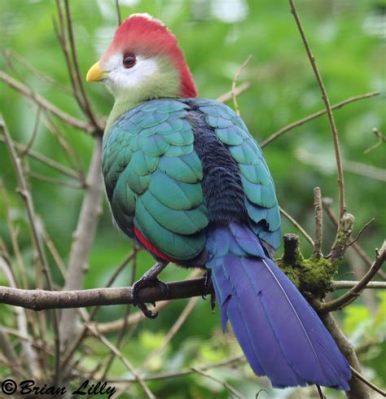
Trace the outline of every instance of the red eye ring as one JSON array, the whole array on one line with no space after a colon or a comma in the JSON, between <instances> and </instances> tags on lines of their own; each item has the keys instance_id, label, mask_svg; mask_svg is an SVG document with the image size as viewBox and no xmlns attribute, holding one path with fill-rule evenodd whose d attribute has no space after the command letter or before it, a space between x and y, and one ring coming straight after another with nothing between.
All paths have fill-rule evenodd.
<instances>
[{"instance_id":1,"label":"red eye ring","mask_svg":"<svg viewBox=\"0 0 386 399\"><path fill-rule=\"evenodd\" d=\"M123 57L122 63L124 67L124 68L128 69L133 67L136 63L136 58L135 54L131 53L127 54L126 53Z\"/></svg>"}]
</instances>

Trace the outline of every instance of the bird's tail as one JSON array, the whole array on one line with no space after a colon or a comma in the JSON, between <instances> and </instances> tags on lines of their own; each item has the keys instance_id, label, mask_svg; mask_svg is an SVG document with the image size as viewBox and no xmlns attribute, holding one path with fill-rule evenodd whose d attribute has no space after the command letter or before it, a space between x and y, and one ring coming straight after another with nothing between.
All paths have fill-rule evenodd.
<instances>
[{"instance_id":1,"label":"bird's tail","mask_svg":"<svg viewBox=\"0 0 386 399\"><path fill-rule=\"evenodd\" d=\"M265 253L259 239L245 226L232 223L226 227L219 227L212 229L208 236L207 247L209 258L207 266L211 273L217 300L220 306L223 330L228 319L249 363L256 374L268 376L274 387L284 387L311 384L315 384L349 390L348 381L351 377L351 372L347 361L337 347L335 342L313 309L289 279Z\"/></svg>"}]
</instances>

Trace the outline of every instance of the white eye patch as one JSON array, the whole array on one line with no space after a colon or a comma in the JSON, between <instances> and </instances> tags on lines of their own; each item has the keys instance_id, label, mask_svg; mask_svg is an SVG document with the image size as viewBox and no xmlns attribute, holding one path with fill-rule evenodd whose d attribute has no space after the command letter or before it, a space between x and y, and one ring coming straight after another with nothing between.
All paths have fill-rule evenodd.
<instances>
[{"instance_id":1,"label":"white eye patch","mask_svg":"<svg viewBox=\"0 0 386 399\"><path fill-rule=\"evenodd\" d=\"M125 68L122 63L122 54L115 54L108 59L102 66L107 72L107 77L105 81L106 85L114 92L123 88L132 88L137 86L142 82L157 72L158 68L157 62L151 58L146 58L142 56L137 56L135 65L130 68Z\"/></svg>"}]
</instances>

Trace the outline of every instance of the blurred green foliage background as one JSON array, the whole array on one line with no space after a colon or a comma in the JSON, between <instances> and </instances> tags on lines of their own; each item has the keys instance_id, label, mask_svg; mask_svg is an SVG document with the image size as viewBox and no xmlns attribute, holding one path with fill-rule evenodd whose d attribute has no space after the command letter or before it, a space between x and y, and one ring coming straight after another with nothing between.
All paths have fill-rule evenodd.
<instances>
[{"instance_id":1,"label":"blurred green foliage background","mask_svg":"<svg viewBox=\"0 0 386 399\"><path fill-rule=\"evenodd\" d=\"M194 76L201 97L215 98L230 90L234 74L250 54L251 59L240 75L239 82L249 81L252 86L238 98L240 113L258 142L284 126L323 108L321 95L307 58L287 1L253 0L120 0L122 17L135 12L147 12L163 20L178 37ZM371 257L384 238L386 229L385 198L385 145L365 153L377 140L372 131L374 127L386 133L386 3L379 0L362 0L358 2L343 0L298 0L297 5L303 24L324 79L332 104L363 93L379 90L380 96L353 103L335 112L341 143L345 173L348 210L356 216L356 233L370 218L375 218L359 241ZM65 61L53 30L53 21L56 17L55 1L42 0L2 0L0 4L0 67L70 114L83 118L71 93ZM337 189L334 152L327 118L323 117L292 130L265 148L265 155L276 183L278 198L282 206L302 224L309 233L313 231L313 187L320 186L324 196L333 198L333 208L337 210ZM232 337L221 334L218 312L211 313L208 301L199 301L192 313L164 352L154 358L148 368L150 372L179 369L220 361L240 352ZM367 375L379 385L386 385L385 342L386 297L384 293L374 293L376 305L372 310L360 299L339 315L345 331L357 347L375 342L360 355ZM31 188L37 211L59 251L66 261L82 198L82 191L31 177ZM108 45L118 23L114 0L83 0L70 2L81 71L84 75ZM86 279L86 288L103 286L112 272L130 251L131 243L114 227L105 201ZM157 348L187 302L180 300L165 308L155 321L145 320L132 331L121 351L139 368L150 350ZM0 83L0 109L15 141L26 143L32 134L37 108L4 83ZM150 388L161 398L203 398L214 395L220 398L231 397L222 385L202 376L193 375L150 382ZM27 220L16 187L15 173L4 145L0 143L0 161L1 179L8 193L13 219L19 230L19 239L23 258L31 266L29 279L33 279L33 263ZM234 369L230 367L215 369L211 374L232 384L247 397L253 397L266 382L253 376L245 365ZM32 148L67 166L71 164L54 136L40 123ZM83 170L87 171L94 140L82 132L59 124L75 150ZM91 102L101 117L107 117L113 100L102 85L86 86ZM53 178L68 179L31 158L28 166L34 173ZM312 397L311 389L302 395L298 390L269 390L260 397ZM117 306L102 309L98 314L98 321L113 320L123 316L125 307ZM96 341L93 353L86 357L85 365L90 368L106 353L105 348ZM10 238L6 225L4 200L0 195L0 235L8 245ZM164 280L177 280L186 276L186 271L170 266L163 274ZM141 251L138 261L137 278L153 263L151 257ZM334 237L334 226L326 219L324 232L326 252ZM0 305L0 323L12 325L12 309ZM115 361L109 377L126 378L128 374L119 361ZM143 391L130 384L127 393L119 397L143 397ZM354 279L348 261L341 268L341 279ZM127 267L115 284L127 286L131 271ZM289 222L283 219L283 232L298 232ZM312 249L306 241L302 241L302 251L309 255ZM63 280L53 268L56 285L63 286ZM328 391L328 398L343 397L339 393ZM6 375L6 369L0 365L0 378ZM0 284L6 284L0 274Z\"/></svg>"}]
</instances>

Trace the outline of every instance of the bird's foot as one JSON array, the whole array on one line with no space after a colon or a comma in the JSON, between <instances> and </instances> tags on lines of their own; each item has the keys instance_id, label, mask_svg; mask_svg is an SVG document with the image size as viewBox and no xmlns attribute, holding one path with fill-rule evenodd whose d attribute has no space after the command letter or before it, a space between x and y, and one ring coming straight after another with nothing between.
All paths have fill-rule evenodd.
<instances>
[{"instance_id":1,"label":"bird's foot","mask_svg":"<svg viewBox=\"0 0 386 399\"><path fill-rule=\"evenodd\" d=\"M148 278L142 277L141 279L134 283L132 290L133 304L138 307L147 318L153 319L157 317L159 313L149 310L146 304L139 299L139 295L140 291L144 288L155 287L160 287L164 296L169 292L169 286L156 278ZM155 306L155 303L152 304Z\"/></svg>"},{"instance_id":2,"label":"bird's foot","mask_svg":"<svg viewBox=\"0 0 386 399\"><path fill-rule=\"evenodd\" d=\"M204 278L204 293L201 297L205 300L208 293L210 294L210 300L211 310L214 311L216 303L215 293L214 290L211 277L211 271L209 270L205 273Z\"/></svg>"}]
</instances>

